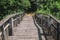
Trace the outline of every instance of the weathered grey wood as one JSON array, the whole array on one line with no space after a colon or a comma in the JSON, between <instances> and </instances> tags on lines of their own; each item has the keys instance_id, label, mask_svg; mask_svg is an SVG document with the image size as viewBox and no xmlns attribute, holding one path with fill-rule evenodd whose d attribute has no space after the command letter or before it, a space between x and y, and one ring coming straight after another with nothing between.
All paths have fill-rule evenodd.
<instances>
[{"instance_id":1,"label":"weathered grey wood","mask_svg":"<svg viewBox=\"0 0 60 40\"><path fill-rule=\"evenodd\" d=\"M39 40L38 33L36 26L34 24L33 20L31 16L24 16L23 20L22 21L18 26L19 27L16 27L12 30L14 30L14 35L9 37L9 40Z\"/></svg>"},{"instance_id":2,"label":"weathered grey wood","mask_svg":"<svg viewBox=\"0 0 60 40\"><path fill-rule=\"evenodd\" d=\"M60 20L57 19L51 15L48 15L57 22L60 23Z\"/></svg>"},{"instance_id":3,"label":"weathered grey wood","mask_svg":"<svg viewBox=\"0 0 60 40\"><path fill-rule=\"evenodd\" d=\"M15 16L23 13L24 12L19 12L21 13L17 13L9 15L0 21L0 26L4 24L7 20Z\"/></svg>"},{"instance_id":4,"label":"weathered grey wood","mask_svg":"<svg viewBox=\"0 0 60 40\"><path fill-rule=\"evenodd\" d=\"M2 40L2 32L0 32L0 40Z\"/></svg>"},{"instance_id":5,"label":"weathered grey wood","mask_svg":"<svg viewBox=\"0 0 60 40\"><path fill-rule=\"evenodd\" d=\"M44 33L47 34L46 36L47 36L47 38L48 40L60 40L59 37L60 37L60 20L59 20L54 17L52 15L47 15L47 16L44 15L42 15L42 17L40 18L39 16L41 16L41 14L40 15L35 15L36 17L35 18L38 24L41 26L42 25L42 28L44 29ZM48 18L47 20L46 18ZM45 17L47 17L45 18ZM39 20L39 19L41 19ZM48 16L48 17L47 16ZM41 22L42 21L42 22Z\"/></svg>"},{"instance_id":6,"label":"weathered grey wood","mask_svg":"<svg viewBox=\"0 0 60 40\"><path fill-rule=\"evenodd\" d=\"M14 25L14 21L15 21L17 26L18 24L18 20L21 18L19 16L21 15L18 13L10 15L9 15L0 21L0 30L1 28L0 32L2 32L1 36L0 34L2 40L8 40L8 36L12 35ZM16 18L13 18L14 17Z\"/></svg>"}]
</instances>

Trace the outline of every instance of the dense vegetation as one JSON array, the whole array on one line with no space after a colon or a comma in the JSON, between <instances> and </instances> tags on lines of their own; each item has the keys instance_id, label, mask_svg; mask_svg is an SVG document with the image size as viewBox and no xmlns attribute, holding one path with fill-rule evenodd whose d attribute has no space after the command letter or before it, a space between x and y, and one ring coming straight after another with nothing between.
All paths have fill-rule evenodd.
<instances>
[{"instance_id":1,"label":"dense vegetation","mask_svg":"<svg viewBox=\"0 0 60 40\"><path fill-rule=\"evenodd\" d=\"M14 12L24 11L30 9L32 9L28 11L30 11L34 10L38 13L49 14L51 14L57 18L60 19L60 0L0 0L0 19L3 19L3 17L9 14L12 14Z\"/></svg>"},{"instance_id":2,"label":"dense vegetation","mask_svg":"<svg viewBox=\"0 0 60 40\"><path fill-rule=\"evenodd\" d=\"M29 7L30 7L30 5L29 0L0 0L0 20L4 18L3 17L9 14L12 14L14 12L24 11L25 10Z\"/></svg>"},{"instance_id":3,"label":"dense vegetation","mask_svg":"<svg viewBox=\"0 0 60 40\"><path fill-rule=\"evenodd\" d=\"M37 13L50 14L51 14L57 18L58 19L60 19L60 0L42 0L44 1L40 0L36 0L37 6Z\"/></svg>"}]
</instances>

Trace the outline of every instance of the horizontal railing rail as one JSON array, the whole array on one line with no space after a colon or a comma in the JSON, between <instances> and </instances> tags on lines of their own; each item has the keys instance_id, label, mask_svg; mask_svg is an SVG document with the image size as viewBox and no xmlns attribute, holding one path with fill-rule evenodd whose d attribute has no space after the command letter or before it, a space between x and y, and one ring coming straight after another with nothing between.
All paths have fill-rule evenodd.
<instances>
[{"instance_id":1,"label":"horizontal railing rail","mask_svg":"<svg viewBox=\"0 0 60 40\"><path fill-rule=\"evenodd\" d=\"M51 24L51 29L53 37L57 40L60 40L60 21L56 19L56 18L51 15L50 14Z\"/></svg>"},{"instance_id":2,"label":"horizontal railing rail","mask_svg":"<svg viewBox=\"0 0 60 40\"><path fill-rule=\"evenodd\" d=\"M20 20L21 22L24 15L24 13L22 11L21 13L17 13L15 14L9 15L0 21L0 36L1 40L8 40L8 36L12 36L13 34L13 27L17 27L17 26L20 22Z\"/></svg>"},{"instance_id":3,"label":"horizontal railing rail","mask_svg":"<svg viewBox=\"0 0 60 40\"><path fill-rule=\"evenodd\" d=\"M47 15L39 14L35 14L35 16L34 16L37 23L41 26L44 31L44 32L47 37L51 35L55 40L60 40L60 21L56 19L56 18L51 15Z\"/></svg>"}]
</instances>

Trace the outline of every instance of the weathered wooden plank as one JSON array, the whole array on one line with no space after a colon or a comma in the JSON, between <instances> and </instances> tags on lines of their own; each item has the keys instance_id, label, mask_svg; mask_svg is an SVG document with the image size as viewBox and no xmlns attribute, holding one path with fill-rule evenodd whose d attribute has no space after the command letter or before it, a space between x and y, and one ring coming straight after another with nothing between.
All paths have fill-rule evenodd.
<instances>
[{"instance_id":1,"label":"weathered wooden plank","mask_svg":"<svg viewBox=\"0 0 60 40\"><path fill-rule=\"evenodd\" d=\"M39 40L38 33L36 26L34 24L33 20L31 16L26 16L22 19L24 20L17 26L19 27L16 27L12 30L14 30L14 36L10 36L9 39L10 40Z\"/></svg>"}]
</instances>

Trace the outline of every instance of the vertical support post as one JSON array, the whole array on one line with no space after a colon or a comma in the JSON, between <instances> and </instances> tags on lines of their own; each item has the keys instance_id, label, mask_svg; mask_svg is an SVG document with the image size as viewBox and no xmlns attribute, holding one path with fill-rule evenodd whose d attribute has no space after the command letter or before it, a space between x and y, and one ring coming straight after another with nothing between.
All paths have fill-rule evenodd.
<instances>
[{"instance_id":1,"label":"vertical support post","mask_svg":"<svg viewBox=\"0 0 60 40\"><path fill-rule=\"evenodd\" d=\"M18 25L18 17L17 15L16 22L17 24L15 25Z\"/></svg>"},{"instance_id":2,"label":"vertical support post","mask_svg":"<svg viewBox=\"0 0 60 40\"><path fill-rule=\"evenodd\" d=\"M22 20L22 13L21 15L21 22Z\"/></svg>"},{"instance_id":3,"label":"vertical support post","mask_svg":"<svg viewBox=\"0 0 60 40\"><path fill-rule=\"evenodd\" d=\"M2 40L2 27L0 25L0 40Z\"/></svg>"},{"instance_id":4,"label":"vertical support post","mask_svg":"<svg viewBox=\"0 0 60 40\"><path fill-rule=\"evenodd\" d=\"M11 22L12 28L14 27L13 20L13 18L11 18Z\"/></svg>"},{"instance_id":5,"label":"vertical support post","mask_svg":"<svg viewBox=\"0 0 60 40\"><path fill-rule=\"evenodd\" d=\"M14 19L16 19L15 21L15 25L17 28L17 17Z\"/></svg>"},{"instance_id":6,"label":"vertical support post","mask_svg":"<svg viewBox=\"0 0 60 40\"><path fill-rule=\"evenodd\" d=\"M12 31L13 32L14 23L13 20L13 16L11 19ZM12 32L12 34L13 34L13 33Z\"/></svg>"},{"instance_id":7,"label":"vertical support post","mask_svg":"<svg viewBox=\"0 0 60 40\"><path fill-rule=\"evenodd\" d=\"M43 15L41 21L41 26L43 26Z\"/></svg>"},{"instance_id":8,"label":"vertical support post","mask_svg":"<svg viewBox=\"0 0 60 40\"><path fill-rule=\"evenodd\" d=\"M3 40L5 40L4 31L4 24L2 30L3 28Z\"/></svg>"},{"instance_id":9,"label":"vertical support post","mask_svg":"<svg viewBox=\"0 0 60 40\"><path fill-rule=\"evenodd\" d=\"M3 35L3 40L8 40L8 28L4 30L4 26L6 25L3 25L3 33L2 31Z\"/></svg>"},{"instance_id":10,"label":"vertical support post","mask_svg":"<svg viewBox=\"0 0 60 40\"><path fill-rule=\"evenodd\" d=\"M5 40L4 31L3 27L4 29L4 24L2 27L2 40Z\"/></svg>"},{"instance_id":11,"label":"vertical support post","mask_svg":"<svg viewBox=\"0 0 60 40\"><path fill-rule=\"evenodd\" d=\"M49 36L51 33L50 34L51 26L51 16L49 19L49 24L48 27L49 25L48 31Z\"/></svg>"},{"instance_id":12,"label":"vertical support post","mask_svg":"<svg viewBox=\"0 0 60 40\"><path fill-rule=\"evenodd\" d=\"M2 40L2 32L0 32L0 40Z\"/></svg>"},{"instance_id":13,"label":"vertical support post","mask_svg":"<svg viewBox=\"0 0 60 40\"><path fill-rule=\"evenodd\" d=\"M14 28L13 22L13 18L11 18L9 22L10 23L9 32L9 36L12 36L13 34L13 26Z\"/></svg>"},{"instance_id":14,"label":"vertical support post","mask_svg":"<svg viewBox=\"0 0 60 40\"><path fill-rule=\"evenodd\" d=\"M21 13L19 17L20 17L19 19L21 23L21 15Z\"/></svg>"},{"instance_id":15,"label":"vertical support post","mask_svg":"<svg viewBox=\"0 0 60 40\"><path fill-rule=\"evenodd\" d=\"M59 23L57 23L57 40L59 40Z\"/></svg>"},{"instance_id":16,"label":"vertical support post","mask_svg":"<svg viewBox=\"0 0 60 40\"><path fill-rule=\"evenodd\" d=\"M19 14L18 23L19 25L20 23L20 16Z\"/></svg>"}]
</instances>

